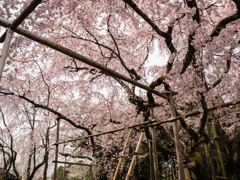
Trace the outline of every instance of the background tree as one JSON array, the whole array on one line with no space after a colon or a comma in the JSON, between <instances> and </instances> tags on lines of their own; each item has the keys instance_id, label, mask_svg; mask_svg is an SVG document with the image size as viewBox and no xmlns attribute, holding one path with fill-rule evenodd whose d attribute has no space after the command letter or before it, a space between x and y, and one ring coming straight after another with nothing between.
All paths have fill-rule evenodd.
<instances>
[{"instance_id":1,"label":"background tree","mask_svg":"<svg viewBox=\"0 0 240 180\"><path fill-rule=\"evenodd\" d=\"M42 137L49 133L49 146L54 140L54 128L46 133L46 127L52 127L57 116L61 119L61 140L82 136L121 127L148 120L150 114L149 108L144 105L148 103L155 105L154 117L158 120L170 119L170 111L168 95L169 91L175 92L174 100L177 111L176 115L181 115L179 131L181 140L181 146L186 164L191 161L197 162L192 171L198 179L217 178L224 176L235 178L240 178L238 173L233 167L239 166L239 159L234 157L240 153L236 150L238 146L239 106L235 104L239 98L239 36L240 0L207 1L203 0L179 1L157 1L151 0L139 1L126 0L120 1L110 0L92 1L60 1L53 0L43 2L21 25L21 26L79 53L84 56L104 65L160 92L160 97L139 89L105 72L89 66L77 60L61 54L42 45L15 34L1 84L1 107L8 110L8 122L11 122L11 131L20 127L14 117L22 118L24 114L23 108L32 113L36 111L39 126L38 131L45 129ZM106 163L105 169L108 173L108 178L112 176L127 134L127 130L120 132L70 143L61 148L60 152L93 157L94 162L100 161ZM174 163L174 145L172 127L171 123L157 126L158 139L157 144L159 155L167 164ZM14 19L18 14L30 1L22 1L18 0L13 2L3 1L1 5L4 9L0 15L8 20ZM29 153L36 147L44 147L47 143L46 139L40 146L39 135L31 139L32 133L36 132L31 119L28 125L21 124L21 127L29 127L28 134L32 143L32 149L24 143L19 148L27 147ZM236 101L230 105L212 111L211 107L228 101ZM136 130L131 137L130 143L135 144L139 134ZM165 66L155 65L165 57L169 57ZM150 60L151 54L159 49L159 57ZM148 127L144 127L147 139L151 139ZM20 133L15 136L23 139L26 134ZM147 156L148 149L144 149L142 159ZM194 115L186 115L197 110L201 112ZM50 145L48 156L53 152ZM44 154L39 154L38 163ZM228 154L222 158L218 154ZM176 174L175 170L169 170L172 174ZM219 140L222 146L218 147ZM164 168L164 163L159 167ZM39 172L44 171L40 167ZM133 155L129 152L128 156Z\"/></svg>"}]
</instances>

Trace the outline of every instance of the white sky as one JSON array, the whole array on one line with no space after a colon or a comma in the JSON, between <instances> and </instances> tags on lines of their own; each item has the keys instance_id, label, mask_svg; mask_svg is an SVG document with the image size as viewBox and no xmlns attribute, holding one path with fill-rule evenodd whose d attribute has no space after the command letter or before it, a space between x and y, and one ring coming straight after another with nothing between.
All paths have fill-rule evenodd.
<instances>
[{"instance_id":1,"label":"white sky","mask_svg":"<svg viewBox=\"0 0 240 180\"><path fill-rule=\"evenodd\" d=\"M148 60L145 65L145 67L149 67L153 65L155 65L162 66L167 64L168 58L168 57L161 55L160 56L160 52L158 48L159 46L158 47L158 43L156 40L154 43L156 48L155 49L153 53L149 55Z\"/></svg>"}]
</instances>

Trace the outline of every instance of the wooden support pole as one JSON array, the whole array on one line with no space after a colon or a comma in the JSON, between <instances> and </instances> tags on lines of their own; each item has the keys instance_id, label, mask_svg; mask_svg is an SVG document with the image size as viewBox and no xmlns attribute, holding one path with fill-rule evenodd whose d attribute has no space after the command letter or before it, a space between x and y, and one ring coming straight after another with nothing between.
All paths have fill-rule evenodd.
<instances>
[{"instance_id":1,"label":"wooden support pole","mask_svg":"<svg viewBox=\"0 0 240 180\"><path fill-rule=\"evenodd\" d=\"M184 167L183 168L182 156L181 151L179 138L178 129L177 121L174 121L173 124L173 128L175 144L176 149L177 159L179 167L179 170L180 180L185 180ZM176 117L176 110L174 104L172 95L170 93L169 98L169 102L171 111L171 115L172 117Z\"/></svg>"},{"instance_id":2,"label":"wooden support pole","mask_svg":"<svg viewBox=\"0 0 240 180\"><path fill-rule=\"evenodd\" d=\"M65 175L66 167L66 157L67 159L66 155L65 158L64 168L63 175L63 180L65 179Z\"/></svg>"},{"instance_id":3,"label":"wooden support pole","mask_svg":"<svg viewBox=\"0 0 240 180\"><path fill-rule=\"evenodd\" d=\"M13 31L9 28L6 33L6 36L4 44L2 50L0 58L0 81L2 76L2 75L6 60L6 58L7 58L10 45L13 34Z\"/></svg>"},{"instance_id":4,"label":"wooden support pole","mask_svg":"<svg viewBox=\"0 0 240 180\"><path fill-rule=\"evenodd\" d=\"M130 178L134 163L136 159L137 155L134 155L130 166L125 180L129 180ZM142 132L139 139L138 144L136 148L135 153L138 153L144 136L144 133Z\"/></svg>"},{"instance_id":5,"label":"wooden support pole","mask_svg":"<svg viewBox=\"0 0 240 180\"><path fill-rule=\"evenodd\" d=\"M176 180L175 171L175 167L174 162L172 157L169 158L171 158L170 162L172 174L172 179L175 180Z\"/></svg>"},{"instance_id":6,"label":"wooden support pole","mask_svg":"<svg viewBox=\"0 0 240 180\"><path fill-rule=\"evenodd\" d=\"M59 147L58 143L56 146L55 155L55 159L54 174L54 180L56 180L57 176L57 171L58 157L58 145ZM57 121L57 129L56 140L56 144L59 140L59 129L60 119L58 116Z\"/></svg>"},{"instance_id":7,"label":"wooden support pole","mask_svg":"<svg viewBox=\"0 0 240 180\"><path fill-rule=\"evenodd\" d=\"M152 140L148 140L149 150L149 159L150 173L150 180L154 180L154 173L153 158L153 151L152 144Z\"/></svg>"},{"instance_id":8,"label":"wooden support pole","mask_svg":"<svg viewBox=\"0 0 240 180\"><path fill-rule=\"evenodd\" d=\"M22 12L13 22L10 26L10 29L14 30L12 29L14 29L23 22L23 21L29 14L33 12L36 7L40 4L42 0L33 0ZM2 43L5 39L7 31L0 37L0 42Z\"/></svg>"},{"instance_id":9,"label":"wooden support pole","mask_svg":"<svg viewBox=\"0 0 240 180\"><path fill-rule=\"evenodd\" d=\"M140 126L149 127L158 125L166 123L173 122L179 119L180 118L186 118L199 115L200 114L202 113L199 111L193 111L193 112L183 115L185 116L180 116L172 117L169 119L161 121L156 121L152 123L150 121L146 121L141 123L130 126L127 127L129 128L138 127ZM225 103L219 104L215 106L213 106L209 108L206 109L209 111L209 112L215 110L219 108L228 107L232 105L240 104L240 99L236 99L236 100Z\"/></svg>"},{"instance_id":10,"label":"wooden support pole","mask_svg":"<svg viewBox=\"0 0 240 180\"><path fill-rule=\"evenodd\" d=\"M156 142L157 144L156 139L156 135L155 126L153 126L152 128L151 126L152 142L152 150L154 169L154 174L155 180L159 180L158 164L157 149ZM150 117L152 121L154 118L153 107L151 107L150 110Z\"/></svg>"},{"instance_id":11,"label":"wooden support pole","mask_svg":"<svg viewBox=\"0 0 240 180\"><path fill-rule=\"evenodd\" d=\"M111 133L124 130L125 129L127 128L118 128L120 129L116 129L108 131L102 132L95 134L85 136L78 138L68 140L59 142L54 144L54 145L61 144L74 141L84 139L91 137L94 137L102 135Z\"/></svg>"},{"instance_id":12,"label":"wooden support pole","mask_svg":"<svg viewBox=\"0 0 240 180\"><path fill-rule=\"evenodd\" d=\"M125 128L114 129L114 130L102 132L100 133L89 135L78 138L72 139L69 140L56 143L54 145L58 144L62 144L68 142L84 139L91 137L99 136L102 135L119 131L126 130L124 129L129 128L144 127L150 127L166 123L173 122L179 119L180 118L185 118L190 117L201 114L199 111L195 111L190 113L189 113L184 116L181 116L173 117L169 119L161 121L153 121L155 122L148 121L142 122L137 124L131 125ZM226 103L219 104L219 105L208 108L208 111L212 111L217 109L233 105L240 104L240 99Z\"/></svg>"},{"instance_id":13,"label":"wooden support pole","mask_svg":"<svg viewBox=\"0 0 240 180\"><path fill-rule=\"evenodd\" d=\"M95 165L90 164L76 163L71 162L57 161L51 161L56 164L58 163L65 164L77 165L84 166L97 166Z\"/></svg>"},{"instance_id":14,"label":"wooden support pole","mask_svg":"<svg viewBox=\"0 0 240 180\"><path fill-rule=\"evenodd\" d=\"M119 161L114 175L113 180L117 180L119 171L120 169L121 164L122 160L122 157Z\"/></svg>"},{"instance_id":15,"label":"wooden support pole","mask_svg":"<svg viewBox=\"0 0 240 180\"><path fill-rule=\"evenodd\" d=\"M93 161L93 159L87 156L75 155L70 154L66 153L63 153L59 152L59 154L65 157L70 156L68 157L76 158L89 159L87 160Z\"/></svg>"},{"instance_id":16,"label":"wooden support pole","mask_svg":"<svg viewBox=\"0 0 240 180\"><path fill-rule=\"evenodd\" d=\"M132 130L131 128L129 132L126 140L124 146L122 153L123 157L125 155L125 151L129 140L132 132ZM122 160L122 159L121 157L117 166L115 174L113 180L117 180L118 175Z\"/></svg>"},{"instance_id":17,"label":"wooden support pole","mask_svg":"<svg viewBox=\"0 0 240 180\"><path fill-rule=\"evenodd\" d=\"M189 170L186 165L184 168L185 179L186 178L185 180L191 180L190 173L189 174Z\"/></svg>"},{"instance_id":18,"label":"wooden support pole","mask_svg":"<svg viewBox=\"0 0 240 180\"><path fill-rule=\"evenodd\" d=\"M108 74L115 77L119 78L136 86L146 90L161 97L166 99L168 94L170 93L166 92L161 93L149 87L121 74L116 71L109 68L104 65L101 64L75 52L65 47L60 45L40 36L25 29L20 27L18 27L14 29L15 32L24 36L39 43L51 48L62 53L80 61L84 63L99 69ZM12 24L11 23L2 18L0 18L0 25L4 27L7 27Z\"/></svg>"}]
</instances>

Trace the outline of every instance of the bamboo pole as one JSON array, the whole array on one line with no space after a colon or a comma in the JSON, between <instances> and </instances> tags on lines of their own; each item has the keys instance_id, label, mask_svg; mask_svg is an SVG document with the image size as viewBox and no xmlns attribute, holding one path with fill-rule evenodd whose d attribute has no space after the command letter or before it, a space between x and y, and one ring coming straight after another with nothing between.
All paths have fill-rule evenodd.
<instances>
[{"instance_id":1,"label":"bamboo pole","mask_svg":"<svg viewBox=\"0 0 240 180\"><path fill-rule=\"evenodd\" d=\"M196 111L189 113L184 116L179 116L170 118L166 120L161 121L157 121L151 122L152 121L147 121L140 123L129 126L125 128L114 129L114 130L102 132L100 133L89 135L78 138L72 139L69 140L56 143L54 145L58 144L62 144L68 142L84 139L91 137L93 137L115 132L125 130L126 128L130 128L143 127L150 127L166 123L173 122L179 119L180 118L185 118L190 117L201 114L199 111ZM208 108L208 111L212 111L217 109L220 108L226 107L232 105L240 104L240 99L226 103L224 103Z\"/></svg>"},{"instance_id":2,"label":"bamboo pole","mask_svg":"<svg viewBox=\"0 0 240 180\"><path fill-rule=\"evenodd\" d=\"M133 168L134 163L136 159L137 155L134 155L130 166L125 180L129 180L131 175L130 175ZM144 136L144 133L142 132L139 139L138 144L136 148L135 153L138 153L139 150Z\"/></svg>"},{"instance_id":3,"label":"bamboo pole","mask_svg":"<svg viewBox=\"0 0 240 180\"><path fill-rule=\"evenodd\" d=\"M54 174L54 180L56 180L57 176L57 170L58 156L58 143L56 146L55 155L55 159ZM57 121L57 127L56 142L60 141L59 140L59 128L60 120L58 116Z\"/></svg>"},{"instance_id":4,"label":"bamboo pole","mask_svg":"<svg viewBox=\"0 0 240 180\"><path fill-rule=\"evenodd\" d=\"M4 44L2 50L0 58L0 81L2 76L3 71L6 61L8 54L8 52L10 45L13 34L13 32L9 27L8 30L6 32L6 36Z\"/></svg>"},{"instance_id":5,"label":"bamboo pole","mask_svg":"<svg viewBox=\"0 0 240 180\"><path fill-rule=\"evenodd\" d=\"M184 168L183 167L182 156L181 151L179 138L178 129L177 121L174 121L173 124L173 128L175 144L176 150L177 158L179 169L180 180L185 180ZM172 95L170 93L169 98L169 102L171 111L171 115L172 117L176 117L176 110L174 104Z\"/></svg>"},{"instance_id":6,"label":"bamboo pole","mask_svg":"<svg viewBox=\"0 0 240 180\"><path fill-rule=\"evenodd\" d=\"M91 161L93 161L93 159L87 156L74 155L66 153L63 153L59 152L59 154L66 157L67 156L74 158L78 158L87 159Z\"/></svg>"},{"instance_id":7,"label":"bamboo pole","mask_svg":"<svg viewBox=\"0 0 240 180\"><path fill-rule=\"evenodd\" d=\"M186 118L194 116L201 114L201 112L199 111L194 111L192 112L187 114L183 116L172 117L166 120L160 121L158 121L151 123L151 121L147 121L137 124L130 126L128 126L128 128L132 128L141 126L148 127L154 126L166 123L172 122L178 120L180 118ZM207 109L209 112L215 110L219 108L221 108L233 105L240 104L240 99L239 99L225 103L220 104L215 106L213 106Z\"/></svg>"},{"instance_id":8,"label":"bamboo pole","mask_svg":"<svg viewBox=\"0 0 240 180\"><path fill-rule=\"evenodd\" d=\"M149 87L123 75L114 70L111 69L101 64L75 52L65 47L51 41L23 28L19 27L16 28L12 30L16 31L15 32L24 36L39 43L51 48L62 53L78 60L84 63L99 69L108 74L115 77L119 78L136 86L146 90L161 97L166 99L168 94L170 93L166 92L161 93ZM0 25L4 27L7 27L12 24L11 23L2 18L0 18Z\"/></svg>"},{"instance_id":9,"label":"bamboo pole","mask_svg":"<svg viewBox=\"0 0 240 180\"><path fill-rule=\"evenodd\" d=\"M185 179L186 178L185 180L191 180L189 170L186 165L184 168Z\"/></svg>"},{"instance_id":10,"label":"bamboo pole","mask_svg":"<svg viewBox=\"0 0 240 180\"><path fill-rule=\"evenodd\" d=\"M122 158L120 158L120 159L117 166L114 176L113 180L117 180L118 175L121 164L122 160Z\"/></svg>"},{"instance_id":11,"label":"bamboo pole","mask_svg":"<svg viewBox=\"0 0 240 180\"><path fill-rule=\"evenodd\" d=\"M152 144L152 140L148 140L149 148L149 158L150 172L150 180L154 180L154 174L153 159L153 151Z\"/></svg>"},{"instance_id":12,"label":"bamboo pole","mask_svg":"<svg viewBox=\"0 0 240 180\"><path fill-rule=\"evenodd\" d=\"M122 153L123 157L125 155L125 151L129 140L132 132L132 129L130 129L130 130L127 137L124 147ZM113 180L117 180L118 175L122 160L122 159L121 157L117 166L115 174Z\"/></svg>"},{"instance_id":13,"label":"bamboo pole","mask_svg":"<svg viewBox=\"0 0 240 180\"><path fill-rule=\"evenodd\" d=\"M223 177L227 177L226 174L226 173L223 160L222 155L221 149L220 147L219 140L216 138L218 138L217 133L216 126L215 128L215 124L212 120L212 128L215 140L215 143L217 148L218 156L220 164L220 165L222 171L222 175Z\"/></svg>"},{"instance_id":14,"label":"bamboo pole","mask_svg":"<svg viewBox=\"0 0 240 180\"><path fill-rule=\"evenodd\" d=\"M82 164L78 163L69 162L59 161L51 161L56 164L58 163L65 164L79 165L84 166L97 166L95 165L90 164L86 164L80 163Z\"/></svg>"},{"instance_id":15,"label":"bamboo pole","mask_svg":"<svg viewBox=\"0 0 240 180\"><path fill-rule=\"evenodd\" d=\"M152 128L151 126L152 142L152 150L154 169L154 174L155 180L159 180L158 164L157 149L156 142L157 144L156 139L156 135L155 126L153 126ZM153 107L151 107L150 110L150 117L152 121L154 117L153 113L154 115L153 111Z\"/></svg>"},{"instance_id":16,"label":"bamboo pole","mask_svg":"<svg viewBox=\"0 0 240 180\"><path fill-rule=\"evenodd\" d=\"M170 163L171 167L172 175L173 180L176 180L175 171L174 172L175 167L174 163L172 158L171 157Z\"/></svg>"},{"instance_id":17,"label":"bamboo pole","mask_svg":"<svg viewBox=\"0 0 240 180\"><path fill-rule=\"evenodd\" d=\"M10 26L10 29L14 29L23 22L23 21L29 14L33 12L36 7L40 4L42 0L33 0L22 12L13 22ZM2 43L5 39L7 31L0 37L0 42Z\"/></svg>"},{"instance_id":18,"label":"bamboo pole","mask_svg":"<svg viewBox=\"0 0 240 180\"><path fill-rule=\"evenodd\" d=\"M61 144L74 141L79 140L85 139L90 137L94 137L102 135L111 133L124 130L125 129L127 128L118 128L120 129L116 129L112 130L99 133L85 136L78 138L68 140L59 142L54 144L54 145Z\"/></svg>"},{"instance_id":19,"label":"bamboo pole","mask_svg":"<svg viewBox=\"0 0 240 180\"><path fill-rule=\"evenodd\" d=\"M63 174L63 180L65 179L65 175L66 167L66 155L65 157L64 169Z\"/></svg>"}]
</instances>

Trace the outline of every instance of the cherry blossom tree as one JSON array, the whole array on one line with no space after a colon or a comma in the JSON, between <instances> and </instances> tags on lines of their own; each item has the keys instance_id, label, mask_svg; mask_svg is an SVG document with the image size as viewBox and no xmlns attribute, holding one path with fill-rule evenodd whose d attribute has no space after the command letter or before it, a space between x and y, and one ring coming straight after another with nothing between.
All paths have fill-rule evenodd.
<instances>
[{"instance_id":1,"label":"cherry blossom tree","mask_svg":"<svg viewBox=\"0 0 240 180\"><path fill-rule=\"evenodd\" d=\"M47 169L53 164L49 161L54 158L55 125L56 119L60 119L60 141L97 133L127 126L149 120L150 114L150 108L146 104L154 106L154 118L158 121L165 120L171 117L169 101L169 93L173 94L174 102L177 116L182 116L178 120L181 146L185 163L195 162L196 166L193 171L197 179L215 179L221 177L239 178L240 176L235 167L240 167L239 154L238 148L239 138L239 99L240 94L239 71L240 60L239 47L240 40L239 36L240 0L188 0L184 1L126 0L118 1L114 0L66 1L47 0L42 2L34 12L25 19L21 26L56 43L66 47L115 71L160 92L161 97L136 87L102 70L85 64L77 59L70 57L15 33L1 82L1 107L4 111L6 119L3 134L10 133L14 140L8 142L9 151L16 152L18 158L29 157L28 165L20 160L13 161L22 167L21 171L26 172L29 178L39 164L37 175L47 177ZM116 163L122 150L128 129L116 133L60 145L60 152L72 156L90 158L92 162L107 163L105 167L109 177L113 176L116 167ZM157 125L157 149L161 156L157 157L168 164L175 163L175 152L172 128L172 123ZM4 9L0 12L2 17L9 21L17 17L21 10L29 4L30 0L22 1L18 0L9 2L4 0L1 5ZM134 146L140 135L139 131L144 130L146 137L145 141L152 138L148 126L135 130L130 139L130 143ZM142 154L139 158L146 160L148 156L148 147L143 144ZM163 56L168 58L167 64L163 66L156 65L163 60ZM159 57L150 58L152 53L159 50ZM28 129L20 133L15 132L19 129ZM164 164L159 162L160 168L164 168ZM10 147L12 143L16 143L15 148ZM207 169L202 168L201 163L205 164ZM228 102L232 102L226 105L216 106ZM131 158L133 154L129 153L127 158ZM217 149L218 155L212 151Z\"/></svg>"}]
</instances>

